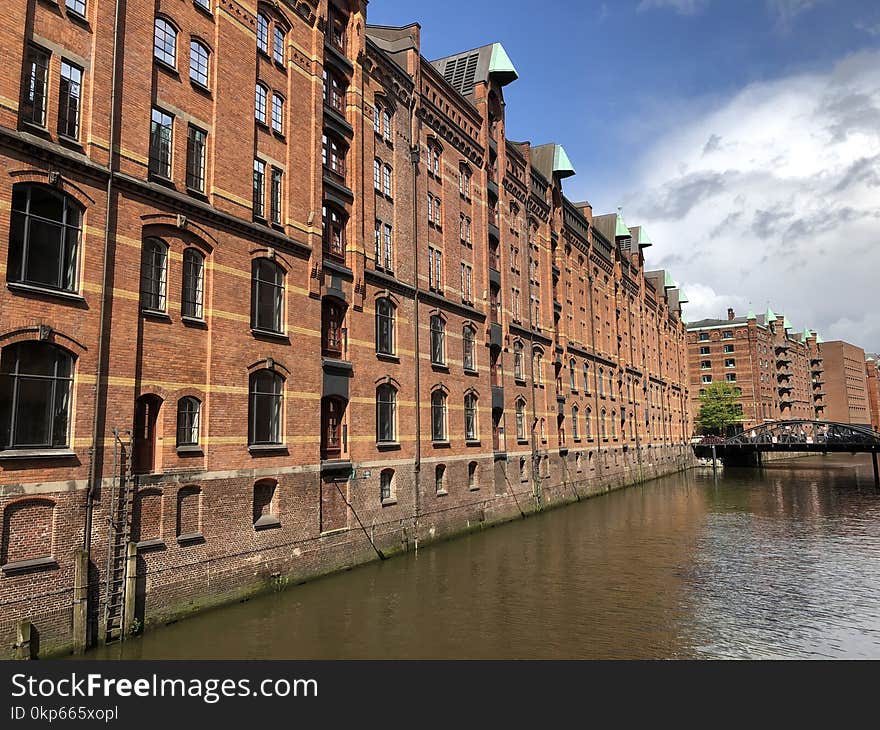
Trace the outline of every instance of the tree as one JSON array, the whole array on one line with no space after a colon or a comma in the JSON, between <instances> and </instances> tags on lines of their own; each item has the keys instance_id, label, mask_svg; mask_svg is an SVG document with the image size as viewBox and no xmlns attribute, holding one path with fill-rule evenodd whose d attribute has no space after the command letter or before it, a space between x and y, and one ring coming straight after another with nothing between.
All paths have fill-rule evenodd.
<instances>
[{"instance_id":1,"label":"tree","mask_svg":"<svg viewBox=\"0 0 880 730\"><path fill-rule=\"evenodd\" d=\"M740 421L742 417L742 406L739 400L742 391L737 387L725 382L710 384L700 396L701 406L696 421L697 427L705 434L723 435L729 426Z\"/></svg>"}]
</instances>

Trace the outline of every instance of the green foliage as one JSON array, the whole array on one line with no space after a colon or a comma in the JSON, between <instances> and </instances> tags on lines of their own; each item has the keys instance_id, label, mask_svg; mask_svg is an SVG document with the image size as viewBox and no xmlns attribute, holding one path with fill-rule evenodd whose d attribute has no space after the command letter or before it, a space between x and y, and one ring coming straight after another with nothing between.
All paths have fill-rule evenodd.
<instances>
[{"instance_id":1,"label":"green foliage","mask_svg":"<svg viewBox=\"0 0 880 730\"><path fill-rule=\"evenodd\" d=\"M723 435L726 431L727 427L740 421L742 417L742 407L739 401L741 394L741 389L726 382L710 384L700 396L701 406L695 425L705 434Z\"/></svg>"}]
</instances>

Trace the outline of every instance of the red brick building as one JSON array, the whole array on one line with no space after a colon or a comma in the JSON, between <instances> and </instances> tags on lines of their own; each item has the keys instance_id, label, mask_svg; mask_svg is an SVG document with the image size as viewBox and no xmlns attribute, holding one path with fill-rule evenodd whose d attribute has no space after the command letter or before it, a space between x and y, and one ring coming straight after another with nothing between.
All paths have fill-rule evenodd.
<instances>
[{"instance_id":1,"label":"red brick building","mask_svg":"<svg viewBox=\"0 0 880 730\"><path fill-rule=\"evenodd\" d=\"M867 355L865 366L866 374L866 384L871 422L872 429L876 431L880 431L880 372L878 372L878 355Z\"/></svg>"},{"instance_id":2,"label":"red brick building","mask_svg":"<svg viewBox=\"0 0 880 730\"><path fill-rule=\"evenodd\" d=\"M700 412L700 396L710 383L727 382L739 389L742 412L741 424L744 429L778 420L813 419L827 420L821 342L816 332L806 329L801 333L794 332L787 317L769 309L761 316L749 311L746 317L737 317L731 308L726 319L705 319L687 324L689 355L691 410L695 418Z\"/></svg>"},{"instance_id":3,"label":"red brick building","mask_svg":"<svg viewBox=\"0 0 880 730\"><path fill-rule=\"evenodd\" d=\"M836 422L871 425L868 379L866 373L866 356L862 348L843 341L831 341L820 343L820 351L825 363L825 389L827 393L827 419Z\"/></svg>"},{"instance_id":4,"label":"red brick building","mask_svg":"<svg viewBox=\"0 0 880 730\"><path fill-rule=\"evenodd\" d=\"M499 43L429 62L420 54L419 25L391 28L366 25L366 1L132 0L118 4L90 0L18 0L7 4L0 42L8 72L0 82L0 258L7 284L0 292L0 520L0 638L11 647L20 621L34 623L44 649L57 652L118 636L124 622L154 623L411 546L683 467L691 428L682 296L664 271L645 271L646 232L565 199L562 181L575 172L562 147L506 139L504 89L518 74Z\"/></svg>"}]
</instances>

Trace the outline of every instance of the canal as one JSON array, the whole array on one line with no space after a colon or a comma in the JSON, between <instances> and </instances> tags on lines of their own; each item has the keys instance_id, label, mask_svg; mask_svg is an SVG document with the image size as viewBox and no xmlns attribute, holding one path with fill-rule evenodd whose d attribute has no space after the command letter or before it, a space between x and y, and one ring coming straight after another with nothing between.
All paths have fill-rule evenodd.
<instances>
[{"instance_id":1,"label":"canal","mask_svg":"<svg viewBox=\"0 0 880 730\"><path fill-rule=\"evenodd\" d=\"M91 653L88 657L143 659L166 658L582 658L880 658L880 493L874 489L869 456L829 455L774 462L762 470L730 469L713 478L711 470L693 471L606 495L388 560L203 614Z\"/></svg>"}]
</instances>

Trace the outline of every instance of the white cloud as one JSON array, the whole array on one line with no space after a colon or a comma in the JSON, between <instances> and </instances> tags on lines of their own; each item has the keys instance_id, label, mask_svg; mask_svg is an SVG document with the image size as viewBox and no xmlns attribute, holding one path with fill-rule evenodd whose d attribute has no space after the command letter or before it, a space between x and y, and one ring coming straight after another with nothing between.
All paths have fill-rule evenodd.
<instances>
[{"instance_id":1,"label":"white cloud","mask_svg":"<svg viewBox=\"0 0 880 730\"><path fill-rule=\"evenodd\" d=\"M870 350L880 350L880 315L875 304L880 261L880 52L865 52L848 57L824 73L805 74L750 85L709 109L699 103L680 109L681 125L656 139L637 165L635 188L626 197L624 213L629 225L644 224L656 245L648 251L650 267L666 266L690 297L686 318L723 317L729 305L743 315L750 302L757 313L765 309L768 299L776 311L783 311L797 328L817 328L825 339L845 338Z\"/></svg>"},{"instance_id":2,"label":"white cloud","mask_svg":"<svg viewBox=\"0 0 880 730\"><path fill-rule=\"evenodd\" d=\"M791 27L792 22L796 16L818 5L821 0L768 0L768 5L770 9L775 15L779 24L782 28L787 29Z\"/></svg>"},{"instance_id":3,"label":"white cloud","mask_svg":"<svg viewBox=\"0 0 880 730\"><path fill-rule=\"evenodd\" d=\"M682 15L692 15L697 13L707 4L708 0L642 0L637 7L637 11L641 12L647 10L669 8Z\"/></svg>"}]
</instances>

